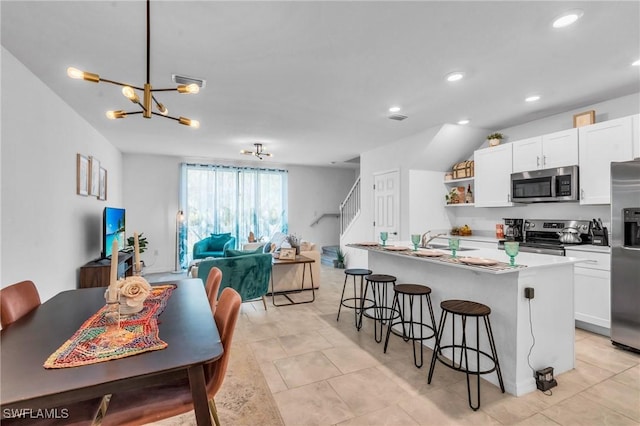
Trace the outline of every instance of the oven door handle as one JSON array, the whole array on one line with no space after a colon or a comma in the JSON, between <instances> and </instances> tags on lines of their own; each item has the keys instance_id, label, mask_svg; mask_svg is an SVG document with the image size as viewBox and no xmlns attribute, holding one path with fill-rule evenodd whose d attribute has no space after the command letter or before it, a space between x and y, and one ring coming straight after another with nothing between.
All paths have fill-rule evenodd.
<instances>
[{"instance_id":1,"label":"oven door handle","mask_svg":"<svg viewBox=\"0 0 640 426\"><path fill-rule=\"evenodd\" d=\"M624 250L635 251L640 251L640 248L636 248L624 246L622 246L620 247Z\"/></svg>"}]
</instances>

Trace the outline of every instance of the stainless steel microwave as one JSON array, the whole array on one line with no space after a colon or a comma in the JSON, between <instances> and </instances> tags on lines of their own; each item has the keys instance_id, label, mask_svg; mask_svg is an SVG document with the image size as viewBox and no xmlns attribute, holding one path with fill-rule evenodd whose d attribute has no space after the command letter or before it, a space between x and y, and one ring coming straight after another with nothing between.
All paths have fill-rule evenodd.
<instances>
[{"instance_id":1,"label":"stainless steel microwave","mask_svg":"<svg viewBox=\"0 0 640 426\"><path fill-rule=\"evenodd\" d=\"M578 171L578 165L558 168L540 170L536 170L511 174L511 194L513 202L527 203L544 202L575 201L579 200L579 191L578 184L579 180Z\"/></svg>"}]
</instances>

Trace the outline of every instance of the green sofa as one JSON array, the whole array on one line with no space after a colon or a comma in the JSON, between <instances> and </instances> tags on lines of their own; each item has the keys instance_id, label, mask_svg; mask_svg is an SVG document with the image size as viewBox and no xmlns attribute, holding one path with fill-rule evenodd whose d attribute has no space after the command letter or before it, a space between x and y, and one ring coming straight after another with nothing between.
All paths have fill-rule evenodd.
<instances>
[{"instance_id":1,"label":"green sofa","mask_svg":"<svg viewBox=\"0 0 640 426\"><path fill-rule=\"evenodd\" d=\"M267 294L269 290L272 265L272 255L268 254L244 253L233 250L227 252L231 257L214 258L201 261L198 266L197 276L205 283L211 267L218 267L222 272L222 280L219 293L225 288L230 287L237 291L241 295L243 302L263 297Z\"/></svg>"},{"instance_id":2,"label":"green sofa","mask_svg":"<svg viewBox=\"0 0 640 426\"><path fill-rule=\"evenodd\" d=\"M236 239L229 233L225 233L223 234L212 234L208 237L195 243L193 249L193 259L204 259L208 257L223 257L226 250L235 248Z\"/></svg>"}]
</instances>

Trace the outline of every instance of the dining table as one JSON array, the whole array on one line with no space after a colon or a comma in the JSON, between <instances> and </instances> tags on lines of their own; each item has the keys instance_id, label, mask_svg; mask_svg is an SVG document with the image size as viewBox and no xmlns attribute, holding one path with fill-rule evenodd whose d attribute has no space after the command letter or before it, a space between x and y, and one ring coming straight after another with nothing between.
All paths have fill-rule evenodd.
<instances>
[{"instance_id":1,"label":"dining table","mask_svg":"<svg viewBox=\"0 0 640 426\"><path fill-rule=\"evenodd\" d=\"M190 385L197 425L211 425L204 370L204 365L220 358L223 353L223 348L202 281L198 279L179 279L173 283L177 286L168 300L164 310L157 319L160 339L168 344L166 348L82 366L50 369L43 367L44 362L82 326L84 322L105 305L104 288L88 288L64 291L54 296L26 315L0 331L1 371L0 413L5 416L13 410L41 410L65 405L123 391L161 384L188 377Z\"/></svg>"}]
</instances>

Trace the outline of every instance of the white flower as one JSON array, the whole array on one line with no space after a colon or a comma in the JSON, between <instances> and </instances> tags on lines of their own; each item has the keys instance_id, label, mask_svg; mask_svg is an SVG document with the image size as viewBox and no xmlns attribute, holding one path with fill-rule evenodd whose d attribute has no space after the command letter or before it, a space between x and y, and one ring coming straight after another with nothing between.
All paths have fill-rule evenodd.
<instances>
[{"instance_id":1,"label":"white flower","mask_svg":"<svg viewBox=\"0 0 640 426\"><path fill-rule=\"evenodd\" d=\"M117 287L121 295L129 306L137 306L143 303L151 291L151 287L144 277L136 276L130 276L120 280L117 283Z\"/></svg>"}]
</instances>

